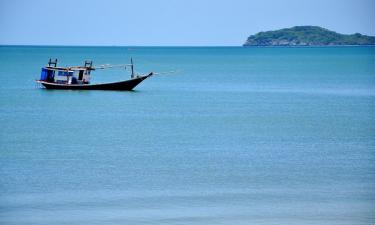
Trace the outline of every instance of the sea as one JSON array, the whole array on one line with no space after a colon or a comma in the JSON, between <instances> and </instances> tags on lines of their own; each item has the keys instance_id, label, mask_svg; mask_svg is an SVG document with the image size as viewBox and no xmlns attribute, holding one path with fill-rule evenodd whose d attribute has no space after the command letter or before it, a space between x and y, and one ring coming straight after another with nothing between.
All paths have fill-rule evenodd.
<instances>
[{"instance_id":1,"label":"sea","mask_svg":"<svg viewBox=\"0 0 375 225\"><path fill-rule=\"evenodd\" d=\"M259 225L375 225L375 47L120 47L15 46L0 46L0 225ZM46 90L34 83L50 58L57 58L60 66L83 65L84 60L93 60L95 66L110 64L127 64L133 59L137 73L157 72L132 91L84 91ZM129 69L117 68L93 71L91 82L98 83L129 79Z\"/></svg>"}]
</instances>

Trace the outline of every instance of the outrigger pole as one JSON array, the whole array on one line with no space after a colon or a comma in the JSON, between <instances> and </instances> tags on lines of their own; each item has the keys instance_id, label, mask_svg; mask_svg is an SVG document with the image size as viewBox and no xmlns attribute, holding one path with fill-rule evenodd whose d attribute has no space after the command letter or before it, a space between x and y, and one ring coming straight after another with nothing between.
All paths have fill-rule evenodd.
<instances>
[{"instance_id":1,"label":"outrigger pole","mask_svg":"<svg viewBox=\"0 0 375 225\"><path fill-rule=\"evenodd\" d=\"M129 66L131 67L131 78L134 78L135 76L134 71L134 67L133 60L131 57L131 64L121 64L113 65L109 64L101 65L97 67L92 67L92 63L91 66L89 68L93 70L98 69L105 69L119 67L123 67L125 68ZM86 68L86 63L85 66Z\"/></svg>"},{"instance_id":2,"label":"outrigger pole","mask_svg":"<svg viewBox=\"0 0 375 225\"><path fill-rule=\"evenodd\" d=\"M97 67L93 68L95 67L92 68L97 69L106 69L110 68L123 67L125 68L132 65L128 64L120 64L116 65L106 64L105 65L101 65Z\"/></svg>"}]
</instances>

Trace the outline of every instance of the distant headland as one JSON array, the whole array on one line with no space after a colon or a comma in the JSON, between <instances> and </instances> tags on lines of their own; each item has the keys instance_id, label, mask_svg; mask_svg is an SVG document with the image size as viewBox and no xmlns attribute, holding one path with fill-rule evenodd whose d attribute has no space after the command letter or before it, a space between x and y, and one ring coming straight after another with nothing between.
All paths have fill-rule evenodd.
<instances>
[{"instance_id":1,"label":"distant headland","mask_svg":"<svg viewBox=\"0 0 375 225\"><path fill-rule=\"evenodd\" d=\"M247 40L242 46L325 46L360 45L375 45L375 37L371 36L363 35L359 33L348 35L342 34L317 26L294 26L296 27L282 29L273 31L261 32L254 35L249 36Z\"/></svg>"}]
</instances>

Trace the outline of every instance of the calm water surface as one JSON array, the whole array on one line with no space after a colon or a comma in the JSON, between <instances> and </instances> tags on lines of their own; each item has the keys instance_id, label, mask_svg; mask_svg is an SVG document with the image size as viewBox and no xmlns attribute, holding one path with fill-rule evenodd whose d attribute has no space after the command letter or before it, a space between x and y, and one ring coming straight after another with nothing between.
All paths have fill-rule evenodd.
<instances>
[{"instance_id":1,"label":"calm water surface","mask_svg":"<svg viewBox=\"0 0 375 225\"><path fill-rule=\"evenodd\" d=\"M0 51L0 224L14 225L101 224L190 224L194 225L261 224L315 225L319 224L342 225L375 224L375 48L368 47L316 48L168 48L146 47L3 47ZM130 57L134 57L137 72L180 70L178 74L155 76L141 84L132 92L100 91L52 91L36 88L33 82L50 57L57 57L62 66L82 63L86 59L92 59L96 65L108 63L128 63ZM125 71L114 69L94 73L93 82L105 82L129 78Z\"/></svg>"}]
</instances>

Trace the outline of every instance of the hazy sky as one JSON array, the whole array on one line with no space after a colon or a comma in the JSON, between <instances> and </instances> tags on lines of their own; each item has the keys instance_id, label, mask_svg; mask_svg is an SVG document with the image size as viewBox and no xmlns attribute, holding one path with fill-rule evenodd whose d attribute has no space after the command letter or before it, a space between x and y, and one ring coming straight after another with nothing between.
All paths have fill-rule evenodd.
<instances>
[{"instance_id":1,"label":"hazy sky","mask_svg":"<svg viewBox=\"0 0 375 225\"><path fill-rule=\"evenodd\" d=\"M249 35L262 31L290 27L297 25L316 25L347 34L358 32L369 35L375 35L375 1L369 0L236 0L122 0L89 1L67 0L0 0L0 44L53 45L124 45L157 46L181 45L204 46L241 45Z\"/></svg>"}]
</instances>

